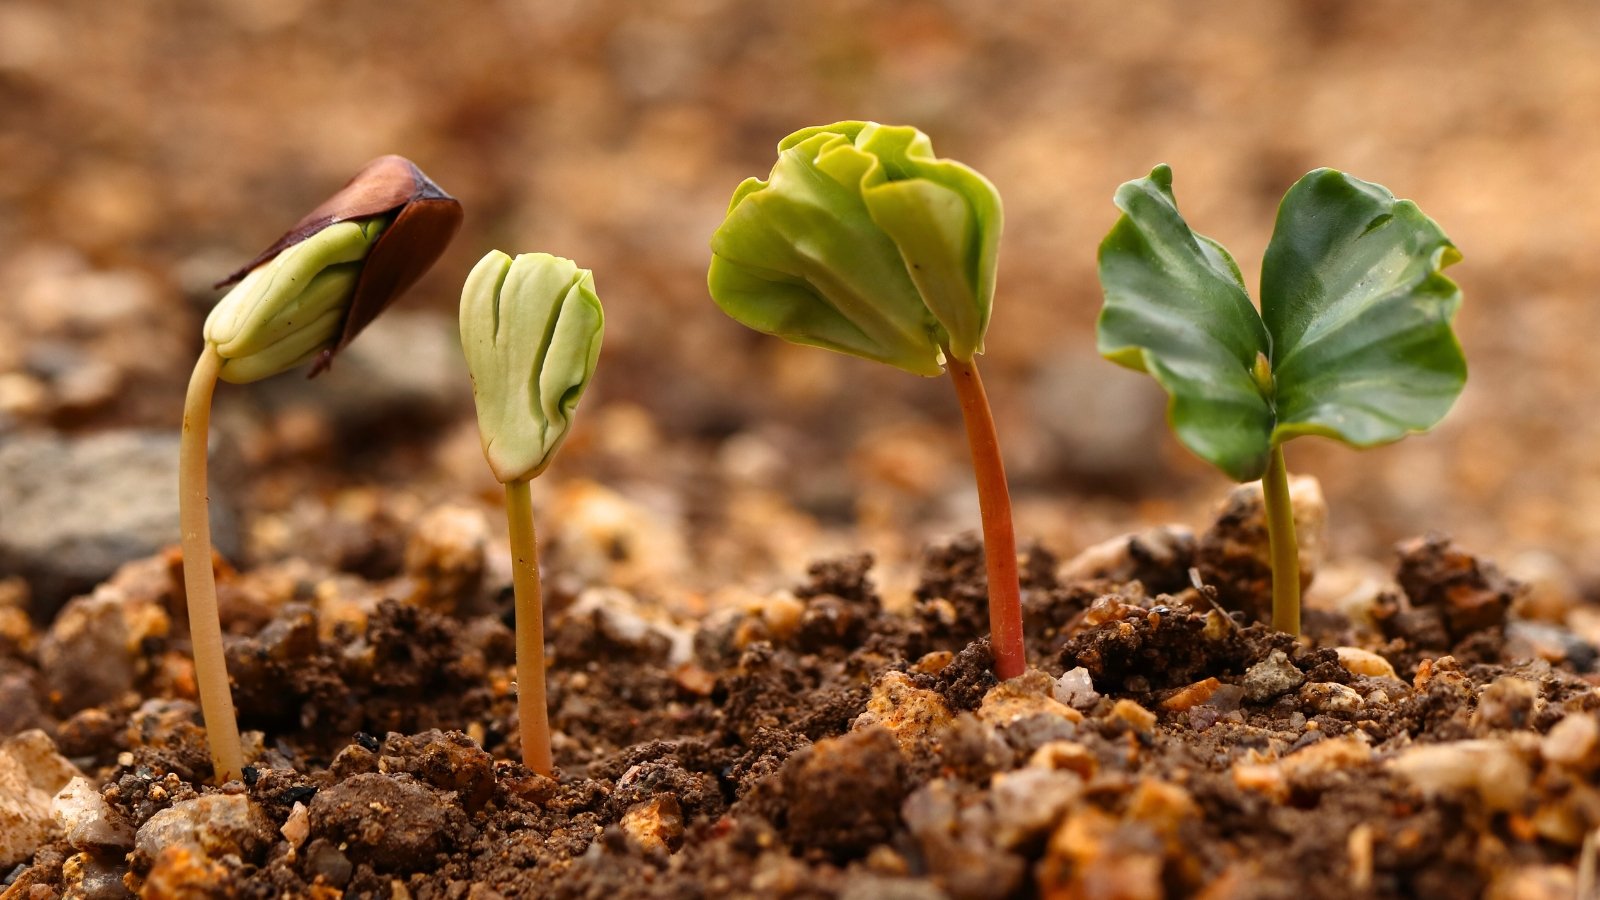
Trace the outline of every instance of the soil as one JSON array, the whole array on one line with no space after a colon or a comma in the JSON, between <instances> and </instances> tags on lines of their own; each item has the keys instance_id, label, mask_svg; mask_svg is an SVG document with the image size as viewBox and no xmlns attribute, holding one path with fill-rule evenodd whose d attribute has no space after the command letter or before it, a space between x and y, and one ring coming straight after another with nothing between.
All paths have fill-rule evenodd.
<instances>
[{"instance_id":1,"label":"soil","mask_svg":"<svg viewBox=\"0 0 1600 900\"><path fill-rule=\"evenodd\" d=\"M1600 178L1549 179L1600 164L1600 20L1585 0L1246 4L1018 4L704 0L541 5L537 13L413 1L183 3L6 0L0 22L0 469L29 446L0 495L0 783L18 754L46 756L24 775L84 774L64 791L28 786L52 835L0 878L0 896L763 897L1571 897L1593 887L1600 811L1596 657L1600 633L1600 356L1592 351L1600 319ZM1161 390L1094 353L1095 248L1114 218L1114 189L1169 161L1186 215L1255 272L1283 190L1312 166L1340 167L1416 200L1462 247L1460 335L1473 367L1467 394L1435 433L1365 454L1317 439L1291 444L1290 470L1320 477L1336 517L1301 529L1308 636L1297 642L1261 630L1267 580L1258 522L1237 493L1203 530L1161 523L1202 522L1224 483L1169 435ZM1030 675L1001 687L989 677L979 545L948 536L979 518L956 407L944 383L754 335L714 311L705 294L706 241L740 179L766 173L777 141L798 126L860 116L913 124L995 181L1007 202L1000 286L983 364L1006 451L1020 534L1052 549L1025 553ZM465 203L464 229L435 269L314 382L292 375L217 392L212 498L230 668L253 760L249 783L211 787L171 544L178 517L165 481L212 286L377 154L407 154ZM518 766L508 571L495 483L483 461L454 323L461 278L488 248L569 255L596 272L607 310L606 354L561 460L534 484L546 580L557 780Z\"/></svg>"},{"instance_id":2,"label":"soil","mask_svg":"<svg viewBox=\"0 0 1600 900\"><path fill-rule=\"evenodd\" d=\"M1394 590L1376 597L1364 621L1318 611L1299 641L1223 609L1256 601L1207 584L1156 594L1141 581L1063 581L1050 554L1034 548L1024 562L1032 671L1002 686L989 673L981 547L970 538L930 550L910 609L888 610L875 589L870 556L819 562L796 590L691 624L649 621L617 601L581 600L551 614L550 698L559 777L542 778L519 765L507 596L472 615L384 597L367 608L275 574L220 572L232 606L229 660L253 761L243 782L214 788L182 641L152 637L139 644L135 691L75 711L61 694L36 698L47 730L103 797L96 838L71 829L7 876L4 897L120 896L517 897L1249 897L1558 896L1574 887L1583 837L1600 823L1600 698L1592 648L1571 638L1562 654L1530 655L1507 612L1521 587L1439 535L1401 546ZM173 604L170 558L128 567L113 581L144 603ZM1154 583L1183 584L1190 557L1130 552ZM4 666L49 681L23 639L9 644ZM384 594L384 584L345 581L344 597Z\"/></svg>"}]
</instances>

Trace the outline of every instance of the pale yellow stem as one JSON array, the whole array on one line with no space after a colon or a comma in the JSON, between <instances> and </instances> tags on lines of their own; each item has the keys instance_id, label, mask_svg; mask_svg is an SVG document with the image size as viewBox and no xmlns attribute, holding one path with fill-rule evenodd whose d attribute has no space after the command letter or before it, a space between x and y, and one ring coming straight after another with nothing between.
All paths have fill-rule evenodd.
<instances>
[{"instance_id":1,"label":"pale yellow stem","mask_svg":"<svg viewBox=\"0 0 1600 900\"><path fill-rule=\"evenodd\" d=\"M1262 480L1265 513L1268 532L1272 574L1272 626L1278 630L1298 637L1301 629L1301 606L1298 549L1282 444L1273 446L1267 471Z\"/></svg>"},{"instance_id":2,"label":"pale yellow stem","mask_svg":"<svg viewBox=\"0 0 1600 900\"><path fill-rule=\"evenodd\" d=\"M207 455L210 411L215 384L223 361L214 346L208 343L196 364L186 395L180 449L179 491L184 577L193 658L201 708L218 785L242 777L243 757L224 654L214 572L208 508Z\"/></svg>"},{"instance_id":3,"label":"pale yellow stem","mask_svg":"<svg viewBox=\"0 0 1600 900\"><path fill-rule=\"evenodd\" d=\"M554 773L546 690L542 598L529 479L506 482L506 506L513 566L517 698L523 759L526 767L547 777Z\"/></svg>"}]
</instances>

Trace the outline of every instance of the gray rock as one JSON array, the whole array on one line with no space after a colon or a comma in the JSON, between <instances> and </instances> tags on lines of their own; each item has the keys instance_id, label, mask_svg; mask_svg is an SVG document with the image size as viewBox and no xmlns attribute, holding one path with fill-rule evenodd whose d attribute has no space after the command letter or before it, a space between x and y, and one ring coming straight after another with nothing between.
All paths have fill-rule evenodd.
<instances>
[{"instance_id":1,"label":"gray rock","mask_svg":"<svg viewBox=\"0 0 1600 900\"><path fill-rule=\"evenodd\" d=\"M1163 445L1160 438L1166 401L1159 391L1150 391L1137 374L1116 372L1100 360L1059 353L1038 372L1028 390L1028 405L1043 442L1036 466L1021 465L1018 470L1041 469L1039 474L1063 476L1101 488L1138 488L1162 477L1169 467L1162 464Z\"/></svg>"},{"instance_id":2,"label":"gray rock","mask_svg":"<svg viewBox=\"0 0 1600 900\"><path fill-rule=\"evenodd\" d=\"M1337 713L1350 713L1361 709L1365 701L1358 692L1345 685L1329 682L1312 682L1303 686L1299 692L1303 710L1310 712Z\"/></svg>"},{"instance_id":3,"label":"gray rock","mask_svg":"<svg viewBox=\"0 0 1600 900\"><path fill-rule=\"evenodd\" d=\"M23 434L0 443L0 570L20 574L30 583L34 615L45 620L68 598L95 586L125 562L152 554L180 540L177 479L179 434L175 431L109 431L83 437L69 437L47 433ZM227 461L218 459L215 441L212 452L212 524L215 547L226 556L236 554L239 546L235 515L217 472Z\"/></svg>"},{"instance_id":4,"label":"gray rock","mask_svg":"<svg viewBox=\"0 0 1600 900\"><path fill-rule=\"evenodd\" d=\"M113 811L100 792L93 787L85 777L74 777L52 800L52 815L70 845L76 850L106 856L125 853L133 848L135 835L133 828L119 815Z\"/></svg>"},{"instance_id":5,"label":"gray rock","mask_svg":"<svg viewBox=\"0 0 1600 900\"><path fill-rule=\"evenodd\" d=\"M167 847L182 846L207 859L218 859L232 854L247 862L257 862L276 839L271 820L243 794L210 794L179 802L155 814L138 831L134 842L137 851L153 859Z\"/></svg>"},{"instance_id":6,"label":"gray rock","mask_svg":"<svg viewBox=\"0 0 1600 900\"><path fill-rule=\"evenodd\" d=\"M433 313L390 310L377 320L332 361L332 367L312 381L292 374L262 382L254 391L268 406L282 408L308 404L323 411L345 432L392 418L427 421L438 420L472 409L471 385L465 377L458 327L453 319Z\"/></svg>"},{"instance_id":7,"label":"gray rock","mask_svg":"<svg viewBox=\"0 0 1600 900\"><path fill-rule=\"evenodd\" d=\"M1280 650L1275 650L1264 660L1251 667L1246 673L1241 683L1248 701L1258 703L1266 701L1296 689L1305 682L1306 676L1290 662L1286 654Z\"/></svg>"},{"instance_id":8,"label":"gray rock","mask_svg":"<svg viewBox=\"0 0 1600 900\"><path fill-rule=\"evenodd\" d=\"M54 744L43 731L33 730L11 737L0 744L0 866L9 867L31 858L40 845L57 836L58 829L51 813L52 797L73 778L82 774L57 752Z\"/></svg>"},{"instance_id":9,"label":"gray rock","mask_svg":"<svg viewBox=\"0 0 1600 900\"><path fill-rule=\"evenodd\" d=\"M130 691L149 665L144 649L147 639L166 637L170 627L169 617L156 598L128 590L116 580L99 585L92 593L74 598L61 609L39 646L40 672L61 709L71 712L111 701Z\"/></svg>"},{"instance_id":10,"label":"gray rock","mask_svg":"<svg viewBox=\"0 0 1600 900\"><path fill-rule=\"evenodd\" d=\"M1057 701L1081 711L1092 709L1101 696L1095 689L1090 675L1086 668L1079 666L1065 672L1055 683L1052 694Z\"/></svg>"},{"instance_id":11,"label":"gray rock","mask_svg":"<svg viewBox=\"0 0 1600 900\"><path fill-rule=\"evenodd\" d=\"M127 870L120 860L112 861L87 853L81 853L69 859L63 869L64 896L79 900L120 900L134 896L127 890L123 880Z\"/></svg>"}]
</instances>

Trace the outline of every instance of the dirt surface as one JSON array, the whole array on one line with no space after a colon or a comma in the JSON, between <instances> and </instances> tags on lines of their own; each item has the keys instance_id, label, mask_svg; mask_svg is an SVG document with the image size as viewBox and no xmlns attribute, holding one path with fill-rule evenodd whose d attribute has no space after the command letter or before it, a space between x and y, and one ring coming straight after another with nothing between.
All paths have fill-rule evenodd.
<instances>
[{"instance_id":1,"label":"dirt surface","mask_svg":"<svg viewBox=\"0 0 1600 900\"><path fill-rule=\"evenodd\" d=\"M213 788L182 640L153 637L123 648L135 676L114 702L89 704L22 647L49 645L53 635L18 634L3 663L32 683L41 725L94 786L66 831L9 874L6 896L144 896L909 897L1236 897L1571 896L1585 835L1600 824L1600 696L1594 649L1563 630L1508 615L1523 587L1439 535L1399 547L1395 585L1375 598L1364 620L1320 612L1301 642L1221 611L1234 598L1212 585L1154 594L1142 582L1062 581L1063 566L1038 549L1026 559L1031 671L997 686L982 630L981 548L967 540L930 551L910 609L885 610L867 556L815 564L806 583L695 623L655 616L618 593L587 593L552 618L551 703L559 777L535 776L518 763L506 611L452 615L380 596L393 590L327 572L300 584L266 573L224 574L226 593L254 597L252 616L235 615L229 656L251 761L243 783ZM170 560L153 557L113 579L126 607L158 615L173 600ZM1547 632L1536 651L1514 633L1531 627Z\"/></svg>"},{"instance_id":2,"label":"dirt surface","mask_svg":"<svg viewBox=\"0 0 1600 900\"><path fill-rule=\"evenodd\" d=\"M1600 812L1596 661L1600 619L1599 303L1600 180L1575 176L1600 164L1600 16L1586 3L1252 1L1198 11L1180 0L1132 4L687 0L471 8L415 0L160 2L13 0L0 5L0 758L4 900L65 896L638 897L1562 897L1592 886ZM1255 625L1269 600L1259 505L1173 443L1157 387L1096 358L1094 248L1114 219L1113 190L1168 161L1185 215L1256 270L1279 196L1306 169L1334 165L1416 200L1458 243L1470 386L1437 432L1364 454L1311 438L1288 449L1295 485L1308 637L1295 642ZM1030 674L1001 686L990 675L977 503L948 385L750 334L716 312L705 294L706 244L739 180L768 171L776 141L797 127L852 117L911 123L995 181L1007 203L999 290L984 365L1023 536ZM228 657L253 768L245 783L210 787L175 555L177 511L151 508L167 469L212 287L374 155L404 152L465 203L464 229L435 270L315 382L292 375L217 392L211 489ZM483 461L453 319L461 278L487 249L557 252L595 270L609 329L602 363L559 461L533 485L546 591L556 780L518 766L508 558L499 490Z\"/></svg>"}]
</instances>

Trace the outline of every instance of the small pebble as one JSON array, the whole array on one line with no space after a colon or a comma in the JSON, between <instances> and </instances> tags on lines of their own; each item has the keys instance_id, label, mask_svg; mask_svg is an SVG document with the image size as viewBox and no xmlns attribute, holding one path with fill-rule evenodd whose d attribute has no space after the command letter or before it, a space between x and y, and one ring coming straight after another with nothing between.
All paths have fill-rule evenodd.
<instances>
[{"instance_id":1,"label":"small pebble","mask_svg":"<svg viewBox=\"0 0 1600 900\"><path fill-rule=\"evenodd\" d=\"M1553 763L1582 772L1593 771L1600 763L1600 723L1592 713L1574 713L1568 715L1551 728L1541 742L1541 753L1545 759Z\"/></svg>"},{"instance_id":2,"label":"small pebble","mask_svg":"<svg viewBox=\"0 0 1600 900\"><path fill-rule=\"evenodd\" d=\"M1120 699L1114 705L1109 714L1110 718L1125 722L1134 732L1145 734L1152 733L1158 719L1155 714L1129 699Z\"/></svg>"},{"instance_id":3,"label":"small pebble","mask_svg":"<svg viewBox=\"0 0 1600 900\"><path fill-rule=\"evenodd\" d=\"M179 802L155 814L137 831L135 849L154 860L165 850L182 847L201 860L216 860L231 854L247 861L257 859L274 841L272 824L264 813L244 794L208 794Z\"/></svg>"},{"instance_id":4,"label":"small pebble","mask_svg":"<svg viewBox=\"0 0 1600 900\"><path fill-rule=\"evenodd\" d=\"M52 815L67 841L75 850L103 855L123 854L134 847L135 830L119 815L115 813L99 791L93 788L88 780L80 776L72 778L52 800Z\"/></svg>"},{"instance_id":5,"label":"small pebble","mask_svg":"<svg viewBox=\"0 0 1600 900\"><path fill-rule=\"evenodd\" d=\"M1054 698L1057 681L1039 670L1031 669L1022 675L1000 683L987 692L977 712L978 719L986 723L998 726L1019 722L1024 719L1040 715L1058 717L1075 723L1083 720L1083 714Z\"/></svg>"},{"instance_id":6,"label":"small pebble","mask_svg":"<svg viewBox=\"0 0 1600 900\"><path fill-rule=\"evenodd\" d=\"M1355 647L1337 647L1336 651L1341 665L1350 673L1371 677L1384 677L1397 678L1396 671L1388 660L1375 653Z\"/></svg>"},{"instance_id":7,"label":"small pebble","mask_svg":"<svg viewBox=\"0 0 1600 900\"><path fill-rule=\"evenodd\" d=\"M1292 664L1285 653L1275 649L1267 658L1249 668L1241 681L1246 700L1253 703L1261 703L1299 688L1306 680L1304 673Z\"/></svg>"},{"instance_id":8,"label":"small pebble","mask_svg":"<svg viewBox=\"0 0 1600 900\"><path fill-rule=\"evenodd\" d=\"M1161 703L1162 708L1169 711L1185 711L1209 701L1222 685L1216 677L1210 677L1185 687Z\"/></svg>"},{"instance_id":9,"label":"small pebble","mask_svg":"<svg viewBox=\"0 0 1600 900\"><path fill-rule=\"evenodd\" d=\"M1389 768L1430 796L1450 792L1475 792L1490 810L1508 812L1518 810L1528 798L1532 777L1528 764L1510 743L1497 740L1469 740L1411 747L1389 762Z\"/></svg>"},{"instance_id":10,"label":"small pebble","mask_svg":"<svg viewBox=\"0 0 1600 900\"><path fill-rule=\"evenodd\" d=\"M1085 667L1079 666L1065 672L1056 682L1053 691L1054 698L1058 701L1081 711L1085 711L1091 708L1097 703L1101 696L1095 689L1089 672Z\"/></svg>"},{"instance_id":11,"label":"small pebble","mask_svg":"<svg viewBox=\"0 0 1600 900\"><path fill-rule=\"evenodd\" d=\"M1028 767L1011 772L997 774L992 781L989 799L995 814L994 839L1000 847L1008 850L1019 846L1053 828L1067 808L1079 798L1083 790L1083 780L1071 771Z\"/></svg>"},{"instance_id":12,"label":"small pebble","mask_svg":"<svg viewBox=\"0 0 1600 900\"><path fill-rule=\"evenodd\" d=\"M684 833L683 815L677 798L670 794L664 794L630 808L623 816L620 825L630 844L639 852L649 855L668 855L681 844Z\"/></svg>"},{"instance_id":13,"label":"small pebble","mask_svg":"<svg viewBox=\"0 0 1600 900\"><path fill-rule=\"evenodd\" d=\"M9 867L29 859L41 845L59 834L59 827L52 813L52 797L80 773L72 764L57 753L54 744L42 730L31 730L9 738L0 744L0 866Z\"/></svg>"},{"instance_id":14,"label":"small pebble","mask_svg":"<svg viewBox=\"0 0 1600 900\"><path fill-rule=\"evenodd\" d=\"M1087 746L1069 741L1052 741L1041 746L1030 756L1028 763L1029 767L1073 772L1086 781L1093 778L1098 769L1098 759Z\"/></svg>"},{"instance_id":15,"label":"small pebble","mask_svg":"<svg viewBox=\"0 0 1600 900\"><path fill-rule=\"evenodd\" d=\"M934 691L917 687L904 672L890 671L881 676L874 684L865 712L854 721L852 728L856 730L879 725L892 733L903 751L910 752L915 748L929 744L952 723L954 717L941 695Z\"/></svg>"},{"instance_id":16,"label":"small pebble","mask_svg":"<svg viewBox=\"0 0 1600 900\"><path fill-rule=\"evenodd\" d=\"M427 511L418 522L405 547L404 558L405 571L414 588L409 601L444 614L452 614L468 606L476 596L483 578L489 531L486 516L479 509L456 505L446 505Z\"/></svg>"},{"instance_id":17,"label":"small pebble","mask_svg":"<svg viewBox=\"0 0 1600 900\"><path fill-rule=\"evenodd\" d=\"M303 845L310 833L309 818L307 808L303 803L296 801L284 824L279 830L292 849L297 849Z\"/></svg>"},{"instance_id":18,"label":"small pebble","mask_svg":"<svg viewBox=\"0 0 1600 900\"><path fill-rule=\"evenodd\" d=\"M1312 682L1302 686L1299 697L1304 707L1309 711L1328 713L1344 713L1357 711L1362 708L1364 701L1360 694L1351 687L1333 682Z\"/></svg>"},{"instance_id":19,"label":"small pebble","mask_svg":"<svg viewBox=\"0 0 1600 900\"><path fill-rule=\"evenodd\" d=\"M1538 687L1533 681L1504 674L1491 682L1480 694L1474 720L1485 727L1497 729L1518 729L1525 728L1541 701Z\"/></svg>"}]
</instances>

